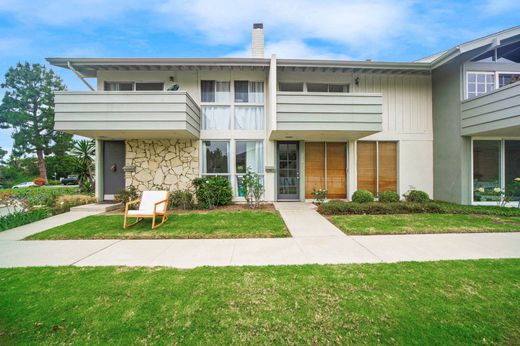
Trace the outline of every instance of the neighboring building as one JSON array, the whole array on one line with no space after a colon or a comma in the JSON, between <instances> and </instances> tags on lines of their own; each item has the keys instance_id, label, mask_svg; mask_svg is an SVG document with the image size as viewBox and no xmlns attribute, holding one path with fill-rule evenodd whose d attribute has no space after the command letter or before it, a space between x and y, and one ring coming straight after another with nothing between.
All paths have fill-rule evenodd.
<instances>
[{"instance_id":1,"label":"neighboring building","mask_svg":"<svg viewBox=\"0 0 520 346\"><path fill-rule=\"evenodd\" d=\"M415 62L340 61L263 58L263 26L256 24L253 29L252 58L173 59L49 58L50 64L71 69L81 78L92 77L97 79L97 92L61 92L56 95L56 129L97 139L97 177L96 193L99 200L108 200L127 185L146 190L158 187L173 190L189 188L193 179L200 176L222 175L229 178L237 200L241 199L240 192L241 178L248 167L261 175L264 182L266 201L310 199L313 188L326 188L330 198L349 198L356 189L365 189L373 192L394 191L402 194L411 189L421 189L438 199L471 204L474 196L481 201L496 186L504 186L520 174L520 83L507 85L520 75L520 26Z\"/></svg>"}]
</instances>

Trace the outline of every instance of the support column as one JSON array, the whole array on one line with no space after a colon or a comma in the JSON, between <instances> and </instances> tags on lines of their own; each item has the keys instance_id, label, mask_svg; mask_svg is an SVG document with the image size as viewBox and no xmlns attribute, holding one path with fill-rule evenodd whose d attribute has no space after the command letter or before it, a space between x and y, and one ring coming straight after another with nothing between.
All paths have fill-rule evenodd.
<instances>
[{"instance_id":1,"label":"support column","mask_svg":"<svg viewBox=\"0 0 520 346\"><path fill-rule=\"evenodd\" d=\"M95 164L95 195L98 203L104 202L104 192L103 169L103 141L96 138L95 145L96 149Z\"/></svg>"}]
</instances>

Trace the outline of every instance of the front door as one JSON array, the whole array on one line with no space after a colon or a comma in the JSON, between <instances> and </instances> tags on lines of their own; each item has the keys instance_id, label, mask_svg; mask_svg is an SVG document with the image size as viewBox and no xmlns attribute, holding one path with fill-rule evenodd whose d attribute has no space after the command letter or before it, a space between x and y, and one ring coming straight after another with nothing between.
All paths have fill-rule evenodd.
<instances>
[{"instance_id":1,"label":"front door","mask_svg":"<svg viewBox=\"0 0 520 346\"><path fill-rule=\"evenodd\" d=\"M122 167L125 165L125 141L105 141L103 147L103 168L104 200L112 200L116 194L125 189L125 175Z\"/></svg>"},{"instance_id":2,"label":"front door","mask_svg":"<svg viewBox=\"0 0 520 346\"><path fill-rule=\"evenodd\" d=\"M278 160L278 189L277 198L280 200L299 200L300 197L299 192L299 147L298 142L278 142L277 150Z\"/></svg>"}]
</instances>

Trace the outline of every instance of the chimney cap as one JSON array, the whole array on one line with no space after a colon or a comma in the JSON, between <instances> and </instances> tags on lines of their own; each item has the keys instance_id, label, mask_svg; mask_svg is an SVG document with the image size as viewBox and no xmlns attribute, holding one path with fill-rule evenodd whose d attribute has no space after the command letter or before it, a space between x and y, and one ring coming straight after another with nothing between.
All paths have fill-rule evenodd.
<instances>
[{"instance_id":1,"label":"chimney cap","mask_svg":"<svg viewBox=\"0 0 520 346\"><path fill-rule=\"evenodd\" d=\"M253 29L263 29L263 23L254 23L253 25Z\"/></svg>"}]
</instances>

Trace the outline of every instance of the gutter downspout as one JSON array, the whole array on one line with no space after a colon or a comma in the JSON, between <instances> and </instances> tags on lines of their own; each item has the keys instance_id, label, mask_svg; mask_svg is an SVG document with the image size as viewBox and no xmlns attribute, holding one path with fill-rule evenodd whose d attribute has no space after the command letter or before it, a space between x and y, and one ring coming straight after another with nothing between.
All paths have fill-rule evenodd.
<instances>
[{"instance_id":1,"label":"gutter downspout","mask_svg":"<svg viewBox=\"0 0 520 346\"><path fill-rule=\"evenodd\" d=\"M71 61L67 61L67 65L70 70L75 73L77 77L81 79L86 86L92 91L96 91L95 90L88 82L83 76L80 72L75 69L70 62Z\"/></svg>"}]
</instances>

